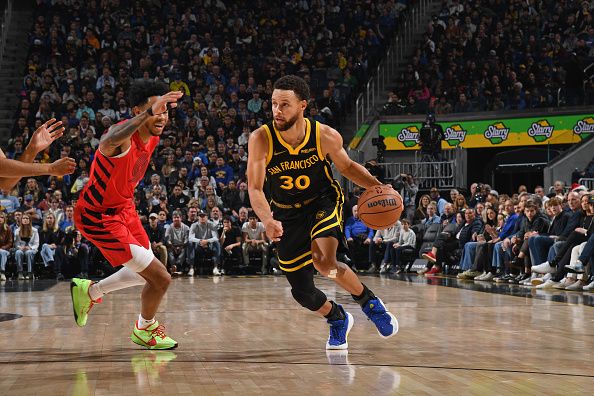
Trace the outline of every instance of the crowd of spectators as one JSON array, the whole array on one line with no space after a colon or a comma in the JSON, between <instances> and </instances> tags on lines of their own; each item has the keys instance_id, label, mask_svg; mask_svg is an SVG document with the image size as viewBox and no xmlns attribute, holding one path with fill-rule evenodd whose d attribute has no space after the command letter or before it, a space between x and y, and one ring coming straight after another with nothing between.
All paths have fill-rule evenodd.
<instances>
[{"instance_id":1,"label":"crowd of spectators","mask_svg":"<svg viewBox=\"0 0 594 396\"><path fill-rule=\"evenodd\" d=\"M427 260L427 265L416 273L423 276L439 275L447 267L462 280L491 281L543 289L552 288L576 291L594 291L594 190L590 191L584 185L576 185L566 188L563 182L558 181L546 191L542 186L537 186L531 194L523 184L513 195L500 193L486 184L472 183L467 196L453 188L444 198L438 189L432 188L429 195L422 195L418 200L418 208L412 215L404 213L403 218L386 230L376 232L365 226L357 216L357 207L353 205L353 214L345 226L350 249L350 256L357 259L355 269L369 272L396 273L410 270L413 261L419 256Z\"/></svg>"},{"instance_id":2,"label":"crowd of spectators","mask_svg":"<svg viewBox=\"0 0 594 396\"><path fill-rule=\"evenodd\" d=\"M30 178L11 191L0 191L5 220L13 235L10 246L3 244L17 261L19 277L31 276L34 257L41 257L46 266L59 270L68 258L78 262L82 276L88 276L91 253L76 231L68 214L89 177L89 168L102 134L113 124L132 117L126 93L130 83L136 79L161 81L185 94L180 106L170 111L170 118L144 180L140 182L135 202L143 220L149 224L153 217L167 228L161 242L154 241L153 248L175 273L183 268L191 274L195 253L206 249L216 262L234 249L247 216L242 219L242 209L250 207L245 178L248 133L272 118L270 102L273 82L285 74L298 74L310 84L312 95L308 102L308 116L336 127L340 119L368 77L368 71L378 63L408 4L408 0L348 1L241 2L216 0L141 2L121 0L95 1L39 0L29 41L30 51L19 95L20 101L6 152L9 158L19 158L33 133L43 122L53 118L61 121L66 128L65 136L45 151L39 160L45 162L64 156L76 157L79 166L74 174L60 178ZM260 250L266 263L269 246L248 227L243 230L249 244L238 249L242 263ZM55 219L48 227L64 233L58 238L47 231L40 237L21 223L30 223L35 230L44 228L51 213ZM203 237L201 223L204 212L210 226ZM195 248L187 250L179 246L186 236ZM240 230L224 229L226 219ZM155 241L161 232L153 229ZM19 231L24 231L25 239L19 239Z\"/></svg>"},{"instance_id":3,"label":"crowd of spectators","mask_svg":"<svg viewBox=\"0 0 594 396\"><path fill-rule=\"evenodd\" d=\"M423 114L429 111L440 114L488 111L516 110L594 104L594 80L590 79L594 70L584 71L594 60L594 1L557 1L553 0L499 1L443 0L439 13L433 16L421 43L390 93L384 112L391 115L406 114ZM558 92L562 89L559 102Z\"/></svg>"}]
</instances>

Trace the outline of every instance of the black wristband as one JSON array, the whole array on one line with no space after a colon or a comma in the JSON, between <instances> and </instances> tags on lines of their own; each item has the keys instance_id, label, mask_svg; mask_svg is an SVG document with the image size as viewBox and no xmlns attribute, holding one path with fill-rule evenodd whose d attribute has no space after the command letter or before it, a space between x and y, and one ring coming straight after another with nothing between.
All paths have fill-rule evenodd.
<instances>
[{"instance_id":1,"label":"black wristband","mask_svg":"<svg viewBox=\"0 0 594 396\"><path fill-rule=\"evenodd\" d=\"M154 115L152 110L152 106L150 106L146 111L149 116L153 116Z\"/></svg>"}]
</instances>

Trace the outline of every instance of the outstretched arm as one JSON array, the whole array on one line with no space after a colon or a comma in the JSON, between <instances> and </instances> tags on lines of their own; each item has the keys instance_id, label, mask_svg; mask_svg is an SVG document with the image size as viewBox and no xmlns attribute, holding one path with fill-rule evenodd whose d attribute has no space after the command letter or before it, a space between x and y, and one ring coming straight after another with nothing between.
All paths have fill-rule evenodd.
<instances>
[{"instance_id":1,"label":"outstretched arm","mask_svg":"<svg viewBox=\"0 0 594 396\"><path fill-rule=\"evenodd\" d=\"M321 124L321 147L324 157L329 156L341 174L363 188L367 189L373 186L382 184L377 178L370 174L366 168L360 164L351 160L343 147L343 140L341 135L334 129L326 125Z\"/></svg>"},{"instance_id":2,"label":"outstretched arm","mask_svg":"<svg viewBox=\"0 0 594 396\"><path fill-rule=\"evenodd\" d=\"M177 102L184 94L178 91L172 91L160 97L151 105L131 119L110 127L109 131L102 136L100 141L99 148L104 155L109 156L116 155L119 147L123 151L127 150L130 143L130 136L138 129L151 117L157 117L168 110L168 106L172 108L177 107Z\"/></svg>"},{"instance_id":3,"label":"outstretched arm","mask_svg":"<svg viewBox=\"0 0 594 396\"><path fill-rule=\"evenodd\" d=\"M0 149L0 188L8 190L13 187L12 180L27 176L33 176L50 175L61 176L72 173L75 167L75 161L70 158L63 158L51 164L31 163L25 163L15 160L7 159Z\"/></svg>"},{"instance_id":4,"label":"outstretched arm","mask_svg":"<svg viewBox=\"0 0 594 396\"><path fill-rule=\"evenodd\" d=\"M64 129L62 122L52 118L39 127L33 134L28 145L18 161L25 164L32 163L36 157L38 153L44 150L51 145L51 143L63 135ZM33 168L19 167L18 164L13 164L4 162L0 167L0 188L9 190L17 184L22 176L34 176L50 174L50 171L43 171L41 166L36 172ZM6 159L4 153L0 149L0 159ZM26 170L31 169L31 172ZM40 171L43 173L38 173Z\"/></svg>"}]
</instances>

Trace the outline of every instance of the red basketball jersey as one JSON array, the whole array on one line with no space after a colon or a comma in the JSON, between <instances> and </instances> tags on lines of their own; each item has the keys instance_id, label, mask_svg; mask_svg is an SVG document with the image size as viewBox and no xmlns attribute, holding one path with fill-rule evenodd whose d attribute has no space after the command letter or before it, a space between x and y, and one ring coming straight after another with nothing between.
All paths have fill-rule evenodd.
<instances>
[{"instance_id":1,"label":"red basketball jersey","mask_svg":"<svg viewBox=\"0 0 594 396\"><path fill-rule=\"evenodd\" d=\"M152 136L146 144L140 138L137 130L131 137L131 145L128 151L114 157L107 157L97 150L90 171L90 178L82 192L78 202L86 207L101 212L108 208L120 208L133 205L134 190L138 183L144 176L154 150L159 142L159 136Z\"/></svg>"}]
</instances>

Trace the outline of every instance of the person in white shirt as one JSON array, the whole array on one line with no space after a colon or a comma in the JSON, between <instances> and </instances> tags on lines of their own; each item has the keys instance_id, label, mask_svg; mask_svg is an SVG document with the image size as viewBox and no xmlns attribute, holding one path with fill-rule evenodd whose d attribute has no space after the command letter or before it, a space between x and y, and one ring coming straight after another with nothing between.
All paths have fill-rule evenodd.
<instances>
[{"instance_id":1,"label":"person in white shirt","mask_svg":"<svg viewBox=\"0 0 594 396\"><path fill-rule=\"evenodd\" d=\"M400 266L400 256L404 250L414 250L416 245L416 236L414 231L410 229L410 224L407 219L402 219L402 230L399 235L398 242L388 245L387 250L387 255L391 261L391 271L402 272L402 269L398 266Z\"/></svg>"},{"instance_id":2,"label":"person in white shirt","mask_svg":"<svg viewBox=\"0 0 594 396\"><path fill-rule=\"evenodd\" d=\"M379 246L384 252L383 258L381 262L380 269L380 273L385 273L388 261L387 259L388 251L387 246L392 244L398 241L398 238L402 228L401 222L398 219L395 224L383 230L378 230L375 235L373 239L374 244L370 244L370 257L369 257L372 267L375 267L377 247Z\"/></svg>"},{"instance_id":3,"label":"person in white shirt","mask_svg":"<svg viewBox=\"0 0 594 396\"><path fill-rule=\"evenodd\" d=\"M242 246L244 265L249 265L249 256L250 252L256 252L260 251L262 256L262 273L264 274L267 268L268 246L265 230L263 223L259 221L255 214L251 213L248 218L248 222L244 223L242 227L243 242Z\"/></svg>"}]
</instances>

